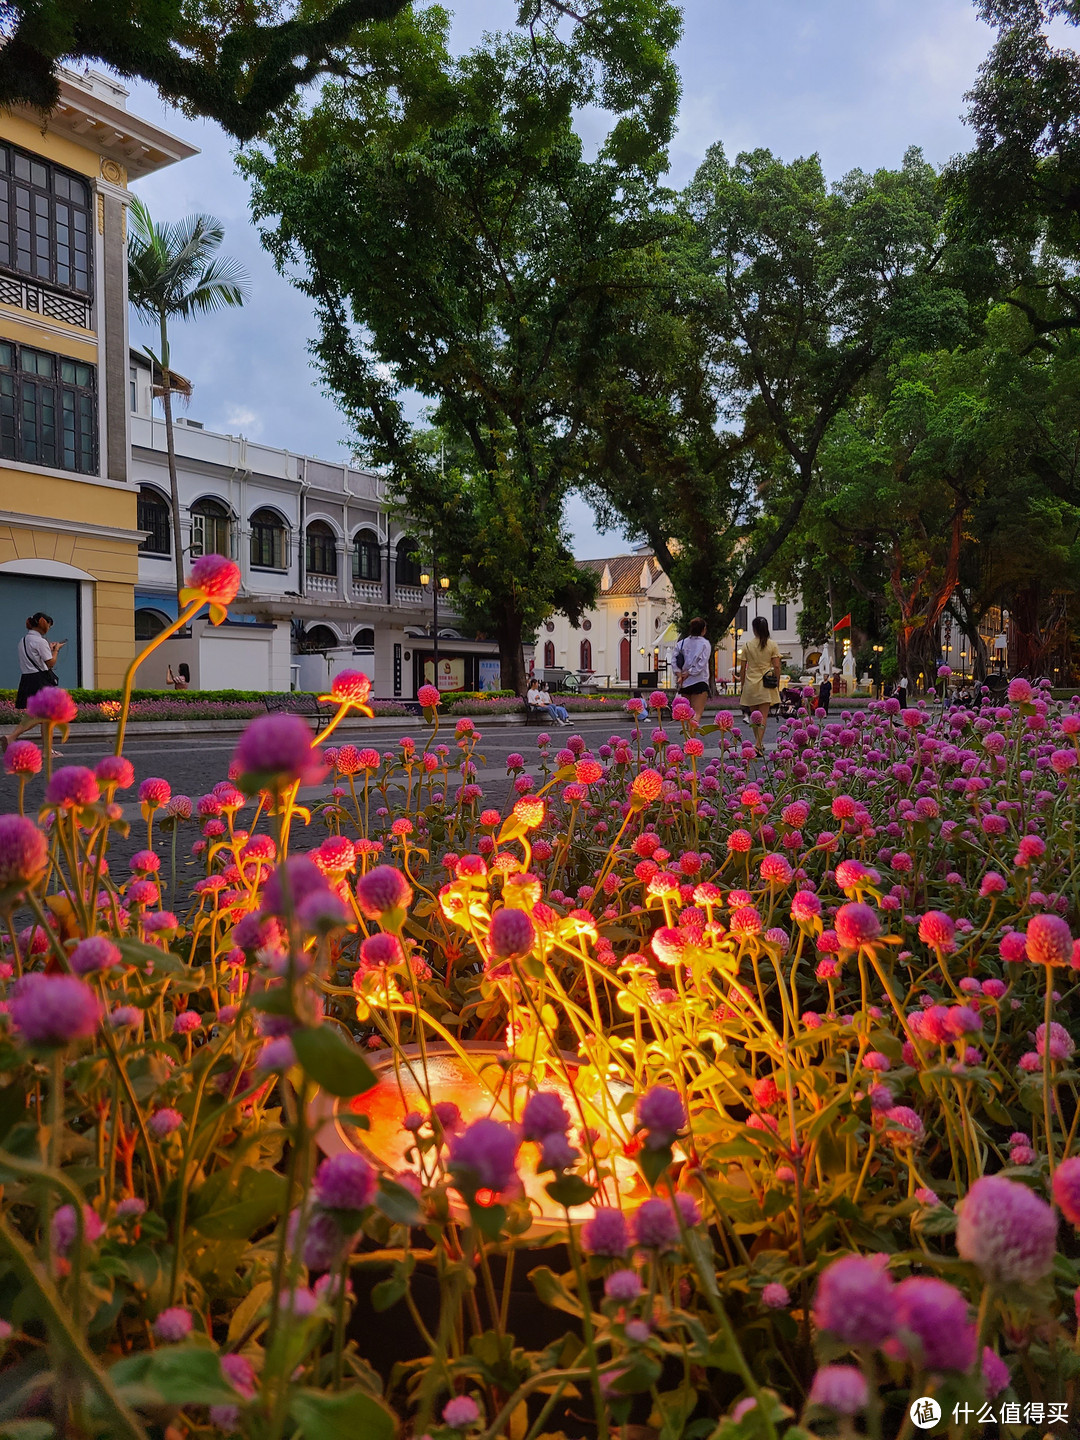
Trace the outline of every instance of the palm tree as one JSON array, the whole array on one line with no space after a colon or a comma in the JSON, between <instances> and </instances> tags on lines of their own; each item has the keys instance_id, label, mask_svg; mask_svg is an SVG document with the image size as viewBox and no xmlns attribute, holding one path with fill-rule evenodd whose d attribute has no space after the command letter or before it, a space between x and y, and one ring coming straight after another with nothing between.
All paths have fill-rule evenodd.
<instances>
[{"instance_id":1,"label":"palm tree","mask_svg":"<svg viewBox=\"0 0 1080 1440\"><path fill-rule=\"evenodd\" d=\"M171 373L168 322L173 318L185 320L228 307L242 305L247 297L247 274L236 261L216 254L224 238L224 227L213 215L195 214L176 222L155 223L145 205L138 198L131 201L128 247L129 301L141 317L159 323L160 355L146 347L151 363L154 390L161 395L165 418L177 592L185 585L171 397L174 390L190 393Z\"/></svg>"}]
</instances>

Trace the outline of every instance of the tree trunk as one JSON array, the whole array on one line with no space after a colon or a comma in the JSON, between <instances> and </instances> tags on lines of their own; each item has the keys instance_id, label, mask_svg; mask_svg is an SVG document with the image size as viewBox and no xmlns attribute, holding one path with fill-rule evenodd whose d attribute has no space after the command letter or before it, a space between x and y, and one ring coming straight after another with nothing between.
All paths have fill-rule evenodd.
<instances>
[{"instance_id":1,"label":"tree trunk","mask_svg":"<svg viewBox=\"0 0 1080 1440\"><path fill-rule=\"evenodd\" d=\"M173 424L171 397L171 375L166 316L162 314L160 318L162 397L165 422L168 467L170 483L170 499L173 535L173 548L178 606L182 607L179 596L185 585L185 573ZM151 359L151 379L153 362Z\"/></svg>"},{"instance_id":2,"label":"tree trunk","mask_svg":"<svg viewBox=\"0 0 1080 1440\"><path fill-rule=\"evenodd\" d=\"M499 649L501 688L512 690L523 698L528 686L522 646L523 622L521 614L506 608L501 615L496 628L496 633Z\"/></svg>"}]
</instances>

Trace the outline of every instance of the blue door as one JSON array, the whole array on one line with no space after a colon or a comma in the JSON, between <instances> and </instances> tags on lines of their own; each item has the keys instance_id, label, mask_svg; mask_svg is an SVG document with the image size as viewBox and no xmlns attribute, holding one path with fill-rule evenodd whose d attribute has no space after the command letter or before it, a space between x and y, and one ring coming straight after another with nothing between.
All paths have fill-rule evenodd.
<instances>
[{"instance_id":1,"label":"blue door","mask_svg":"<svg viewBox=\"0 0 1080 1440\"><path fill-rule=\"evenodd\" d=\"M66 688L76 688L80 683L80 585L77 581L0 573L0 688L16 689L19 681L20 671L18 651L19 642L26 631L25 618L37 611L52 615L54 623L48 637L50 641L67 640L56 666L60 684Z\"/></svg>"}]
</instances>

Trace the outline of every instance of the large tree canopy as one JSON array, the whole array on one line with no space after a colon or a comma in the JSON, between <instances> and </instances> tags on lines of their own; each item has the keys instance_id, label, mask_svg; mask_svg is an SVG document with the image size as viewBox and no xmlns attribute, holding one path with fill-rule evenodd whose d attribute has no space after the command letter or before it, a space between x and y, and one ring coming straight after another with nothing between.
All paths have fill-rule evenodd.
<instances>
[{"instance_id":1,"label":"large tree canopy","mask_svg":"<svg viewBox=\"0 0 1080 1440\"><path fill-rule=\"evenodd\" d=\"M563 533L563 501L577 474L578 438L587 418L589 378L611 346L626 297L647 288L658 220L646 203L672 116L669 68L654 69L655 86L633 85L628 71L609 79L582 65L577 50L555 35L489 37L486 47L457 60L447 52L445 14L433 9L387 39L386 59L397 66L392 94L360 80L328 85L312 113L292 116L273 131L267 148L246 158L257 216L275 219L264 238L281 267L297 264L297 282L315 301L320 330L316 349L326 382L352 420L367 458L388 469L400 500L430 529L464 605L488 616L499 639L504 684L523 685L522 636L557 605L573 610L582 593ZM624 106L597 158L587 161L573 127L574 110L599 94ZM429 421L443 434L449 465L443 474L426 439L408 423L404 402L410 389L430 401ZM678 19L671 6L651 1L634 7L644 32L674 42Z\"/></svg>"},{"instance_id":2,"label":"large tree canopy","mask_svg":"<svg viewBox=\"0 0 1080 1440\"><path fill-rule=\"evenodd\" d=\"M58 73L61 65L103 64L125 77L145 80L188 113L212 117L240 142L254 138L300 89L325 73L389 85L381 24L405 12L412 0L248 0L227 6L211 0L0 0L0 107L24 103L47 113L59 98ZM668 56L678 25L675 5L646 2L629 6L618 0L503 0L492 20L516 21L530 37L542 40L557 33L574 64L583 103L597 103L622 115L622 139L628 146L668 124L678 94L677 80Z\"/></svg>"}]
</instances>

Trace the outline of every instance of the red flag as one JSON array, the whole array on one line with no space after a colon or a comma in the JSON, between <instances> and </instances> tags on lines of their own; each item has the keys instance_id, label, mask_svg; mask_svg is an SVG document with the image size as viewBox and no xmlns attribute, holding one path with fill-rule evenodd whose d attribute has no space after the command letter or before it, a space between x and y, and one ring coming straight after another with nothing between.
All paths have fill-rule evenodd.
<instances>
[{"instance_id":1,"label":"red flag","mask_svg":"<svg viewBox=\"0 0 1080 1440\"><path fill-rule=\"evenodd\" d=\"M846 616L841 619L833 628L834 633L843 628L851 628L851 616L850 611Z\"/></svg>"}]
</instances>

